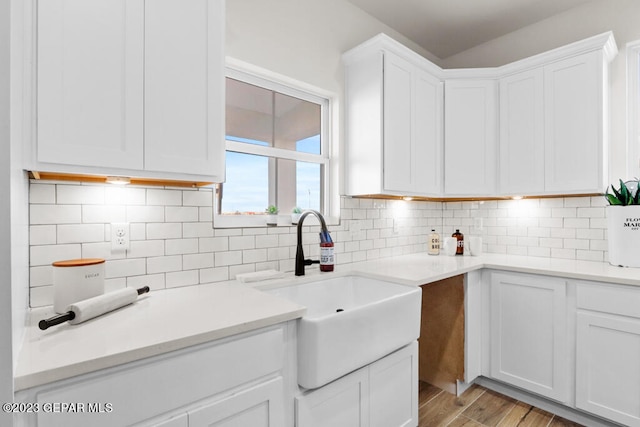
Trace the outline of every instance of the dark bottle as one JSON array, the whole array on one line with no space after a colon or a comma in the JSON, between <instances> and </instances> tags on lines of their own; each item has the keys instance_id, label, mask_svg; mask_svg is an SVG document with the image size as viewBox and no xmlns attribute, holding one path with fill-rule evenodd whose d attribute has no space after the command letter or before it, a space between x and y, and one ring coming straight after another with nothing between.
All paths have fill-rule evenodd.
<instances>
[{"instance_id":1,"label":"dark bottle","mask_svg":"<svg viewBox=\"0 0 640 427\"><path fill-rule=\"evenodd\" d=\"M456 237L457 241L456 255L463 255L464 253L464 235L458 230L460 229L456 229L456 232L452 234L452 237Z\"/></svg>"}]
</instances>

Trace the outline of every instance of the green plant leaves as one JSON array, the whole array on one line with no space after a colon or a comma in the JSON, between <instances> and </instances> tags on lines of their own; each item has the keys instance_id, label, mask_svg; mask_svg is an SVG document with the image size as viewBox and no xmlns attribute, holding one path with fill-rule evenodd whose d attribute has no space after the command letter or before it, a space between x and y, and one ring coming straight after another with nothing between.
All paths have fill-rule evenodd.
<instances>
[{"instance_id":1,"label":"green plant leaves","mask_svg":"<svg viewBox=\"0 0 640 427\"><path fill-rule=\"evenodd\" d=\"M605 197L610 205L619 206L636 205L640 204L640 190L638 190L637 184L640 184L636 180L636 189L635 193L629 189L625 182L624 183L621 178L619 181L620 185L620 189L616 189L612 184L611 186L612 194L607 190Z\"/></svg>"}]
</instances>

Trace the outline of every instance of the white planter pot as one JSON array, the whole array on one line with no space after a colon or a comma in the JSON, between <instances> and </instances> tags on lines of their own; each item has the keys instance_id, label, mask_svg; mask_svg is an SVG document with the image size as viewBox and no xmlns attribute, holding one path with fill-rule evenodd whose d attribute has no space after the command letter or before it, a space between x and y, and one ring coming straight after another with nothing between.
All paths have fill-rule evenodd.
<instances>
[{"instance_id":1,"label":"white planter pot","mask_svg":"<svg viewBox=\"0 0 640 427\"><path fill-rule=\"evenodd\" d=\"M278 221L278 215L268 214L266 216L266 221L267 225L273 225L273 226L277 225Z\"/></svg>"},{"instance_id":2,"label":"white planter pot","mask_svg":"<svg viewBox=\"0 0 640 427\"><path fill-rule=\"evenodd\" d=\"M301 215L301 213L292 213L291 216L291 221L294 225L298 223Z\"/></svg>"},{"instance_id":3,"label":"white planter pot","mask_svg":"<svg viewBox=\"0 0 640 427\"><path fill-rule=\"evenodd\" d=\"M609 261L611 265L626 267L640 267L640 205L635 205L631 206L608 206L606 209L608 233L608 237Z\"/></svg>"}]
</instances>

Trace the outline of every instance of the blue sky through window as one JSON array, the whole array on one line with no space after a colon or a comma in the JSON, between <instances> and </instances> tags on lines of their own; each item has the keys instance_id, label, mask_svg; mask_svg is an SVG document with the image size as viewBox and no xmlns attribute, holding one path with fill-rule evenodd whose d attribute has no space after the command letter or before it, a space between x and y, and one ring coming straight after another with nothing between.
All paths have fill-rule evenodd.
<instances>
[{"instance_id":1,"label":"blue sky through window","mask_svg":"<svg viewBox=\"0 0 640 427\"><path fill-rule=\"evenodd\" d=\"M226 156L226 181L223 186L222 213L262 213L269 204L269 162L267 157L227 151ZM296 183L295 188L297 205L303 209L314 209L319 210L321 205L321 165L312 163L296 161ZM321 150L320 136L316 135L296 142L296 151L319 155ZM267 146L266 142L228 136L229 140ZM290 212L280 212L285 214Z\"/></svg>"}]
</instances>

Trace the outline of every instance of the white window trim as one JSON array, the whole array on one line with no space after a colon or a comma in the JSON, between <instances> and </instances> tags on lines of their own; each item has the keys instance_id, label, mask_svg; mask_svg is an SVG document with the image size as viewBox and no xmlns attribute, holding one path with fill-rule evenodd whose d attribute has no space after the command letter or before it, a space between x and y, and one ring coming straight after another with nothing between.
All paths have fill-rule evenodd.
<instances>
[{"instance_id":1,"label":"white window trim","mask_svg":"<svg viewBox=\"0 0 640 427\"><path fill-rule=\"evenodd\" d=\"M627 156L628 160L627 165L627 178L640 177L640 40L626 44L627 64L627 105L628 117Z\"/></svg>"},{"instance_id":2,"label":"white window trim","mask_svg":"<svg viewBox=\"0 0 640 427\"><path fill-rule=\"evenodd\" d=\"M325 172L324 204L325 220L328 225L339 225L340 199L338 185L338 162L337 131L333 123L337 123L337 95L313 86L230 57L226 57L226 77L236 78L242 81L275 90L281 93L323 105L324 112L321 125L323 130L322 152L327 154L318 155L268 147L271 154L275 151L284 158L305 161L311 160L316 163L323 163ZM214 228L266 227L266 217L259 215L218 215L214 206L214 213L213 224ZM242 144L242 152L249 152L253 154L264 155L267 148L258 145ZM279 225L290 226L290 212L280 212ZM305 225L313 225L319 223L314 216L308 216L305 221ZM233 150L238 142L226 141L226 149Z\"/></svg>"}]
</instances>

